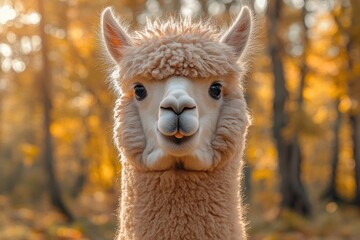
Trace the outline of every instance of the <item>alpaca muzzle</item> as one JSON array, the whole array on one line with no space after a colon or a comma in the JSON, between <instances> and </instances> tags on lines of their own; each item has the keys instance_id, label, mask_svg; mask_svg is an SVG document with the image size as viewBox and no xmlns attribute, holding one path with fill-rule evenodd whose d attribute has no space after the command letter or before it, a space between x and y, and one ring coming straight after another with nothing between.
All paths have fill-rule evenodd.
<instances>
[{"instance_id":1,"label":"alpaca muzzle","mask_svg":"<svg viewBox=\"0 0 360 240\"><path fill-rule=\"evenodd\" d=\"M158 123L158 129L163 135L168 136L175 136L175 138L180 139L184 137L192 136L198 130L199 124L198 115L198 110L195 102L184 90L178 89L169 92L160 104L159 116Z\"/></svg>"}]
</instances>

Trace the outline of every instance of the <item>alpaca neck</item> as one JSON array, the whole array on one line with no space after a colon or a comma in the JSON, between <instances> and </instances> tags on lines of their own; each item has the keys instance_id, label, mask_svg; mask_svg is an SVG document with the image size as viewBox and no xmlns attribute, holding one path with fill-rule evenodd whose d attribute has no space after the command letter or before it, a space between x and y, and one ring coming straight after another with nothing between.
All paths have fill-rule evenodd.
<instances>
[{"instance_id":1,"label":"alpaca neck","mask_svg":"<svg viewBox=\"0 0 360 240\"><path fill-rule=\"evenodd\" d=\"M244 231L241 221L239 194L239 164L231 161L225 166L212 172L189 172L181 170L171 170L163 172L141 172L136 170L128 164L123 163L122 180L122 194L120 204L120 229L118 239L200 239L241 239Z\"/></svg>"}]
</instances>

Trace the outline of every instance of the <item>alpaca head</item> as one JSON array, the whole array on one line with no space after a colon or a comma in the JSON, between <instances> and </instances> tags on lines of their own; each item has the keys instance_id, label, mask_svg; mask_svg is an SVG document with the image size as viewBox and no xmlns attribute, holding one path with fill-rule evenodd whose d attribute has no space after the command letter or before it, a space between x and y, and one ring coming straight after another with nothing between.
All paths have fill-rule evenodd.
<instances>
[{"instance_id":1,"label":"alpaca head","mask_svg":"<svg viewBox=\"0 0 360 240\"><path fill-rule=\"evenodd\" d=\"M124 159L138 168L147 171L160 171L178 168L190 171L206 171L221 167L238 152L243 150L243 142L249 122L240 79L245 72L243 57L251 31L251 11L244 7L231 28L224 34L218 33L210 23L192 23L188 18L176 21L173 17L164 22L158 21L148 23L144 30L130 34L115 19L110 8L103 11L102 18L102 36L108 52L116 66L117 76L113 79L119 96L115 111L115 141Z\"/></svg>"}]
</instances>

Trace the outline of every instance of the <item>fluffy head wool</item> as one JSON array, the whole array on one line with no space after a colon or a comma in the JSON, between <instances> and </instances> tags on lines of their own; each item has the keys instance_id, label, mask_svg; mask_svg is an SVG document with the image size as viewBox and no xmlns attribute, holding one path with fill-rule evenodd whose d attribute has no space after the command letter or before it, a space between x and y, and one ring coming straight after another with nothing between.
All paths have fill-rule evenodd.
<instances>
[{"instance_id":1,"label":"fluffy head wool","mask_svg":"<svg viewBox=\"0 0 360 240\"><path fill-rule=\"evenodd\" d=\"M182 76L192 78L206 78L212 76L225 76L235 72L239 72L239 65L236 64L237 60L231 47L225 44L219 44L220 34L218 30L208 22L191 23L190 19L184 19L178 22L175 18L171 18L165 22L158 20L153 23L148 22L144 30L137 31L131 34L131 45L123 47L123 55L127 57L120 60L118 64L120 70L119 79L120 82L137 77L142 77L151 80L161 80L166 79L171 76Z\"/></svg>"}]
</instances>

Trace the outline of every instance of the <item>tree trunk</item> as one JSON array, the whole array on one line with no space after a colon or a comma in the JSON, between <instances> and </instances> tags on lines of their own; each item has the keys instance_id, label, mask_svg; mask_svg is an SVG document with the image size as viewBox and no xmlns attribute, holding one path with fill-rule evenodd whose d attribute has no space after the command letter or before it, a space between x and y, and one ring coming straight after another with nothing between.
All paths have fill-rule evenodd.
<instances>
[{"instance_id":1,"label":"tree trunk","mask_svg":"<svg viewBox=\"0 0 360 240\"><path fill-rule=\"evenodd\" d=\"M299 133L300 129L298 125L295 129L290 145L291 145L290 154L290 169L291 183L294 193L294 199L292 203L292 208L296 211L301 213L305 215L309 215L311 211L311 205L309 200L304 186L301 179L301 169L302 157L301 148L299 140ZM308 71L306 55L307 55L307 48L308 42L307 33L308 29L305 23L305 17L307 12L305 7L303 7L302 12L303 38L303 50L302 63L300 69L300 80L298 93L297 106L297 111L302 112L304 111L304 99L303 94L306 82L305 82ZM304 0L304 5L306 5L306 0Z\"/></svg>"},{"instance_id":2,"label":"tree trunk","mask_svg":"<svg viewBox=\"0 0 360 240\"><path fill-rule=\"evenodd\" d=\"M3 128L2 123L3 109L2 104L3 106L3 97L5 90L6 89L2 89L2 81L5 81L0 79L0 153L2 149L2 147L4 144L2 143L3 135L2 137L3 133L2 128Z\"/></svg>"},{"instance_id":3,"label":"tree trunk","mask_svg":"<svg viewBox=\"0 0 360 240\"><path fill-rule=\"evenodd\" d=\"M280 187L282 198L281 207L290 209L307 216L310 212L310 203L301 180L301 153L297 133L294 136L290 141L284 138L282 133L288 122L288 119L285 110L285 105L288 98L288 93L285 84L285 77L282 60L280 55L281 49L281 45L280 40L276 33L278 32L278 22L280 17L281 7L281 0L277 0L270 3L269 10L270 26L268 27L269 45L269 49L272 62L272 68L274 76L274 89L273 112L273 135L276 142L276 146L278 157L278 162L280 177ZM304 83L302 78L300 86L299 104L301 107L302 101L302 91ZM305 72L304 70L303 79L305 76Z\"/></svg>"},{"instance_id":4,"label":"tree trunk","mask_svg":"<svg viewBox=\"0 0 360 240\"><path fill-rule=\"evenodd\" d=\"M289 182L282 180L288 179L287 174L286 147L285 142L282 136L281 131L285 126L286 118L284 110L287 93L285 86L284 72L282 63L279 55L278 46L278 39L274 33L277 27L277 23L279 16L279 1L275 1L277 2L272 2L272 6L270 6L269 13L270 20L269 33L269 49L272 62L272 68L274 76L274 88L273 111L273 134L276 141L276 146L278 158L279 171L281 179L280 183L280 187L282 198L281 206L284 206L288 196L287 191Z\"/></svg>"},{"instance_id":5,"label":"tree trunk","mask_svg":"<svg viewBox=\"0 0 360 240\"><path fill-rule=\"evenodd\" d=\"M359 114L352 114L350 117L350 122L352 131L352 137L351 135L353 145L352 149L353 153L353 157L355 162L355 168L354 166L355 174L355 196L354 203L359 206L360 206L360 119Z\"/></svg>"},{"instance_id":6,"label":"tree trunk","mask_svg":"<svg viewBox=\"0 0 360 240\"><path fill-rule=\"evenodd\" d=\"M46 34L44 30L45 25L44 4L44 0L38 0L38 9L41 16L40 26L40 35L42 42L42 69L41 74L39 78L39 83L41 100L43 111L43 138L44 142L43 151L43 156L45 169L45 173L47 178L48 186L50 193L51 203L62 213L63 213L67 220L72 221L74 217L64 203L62 199L60 190L55 174L53 151L52 137L50 132L51 120L52 101L51 96L51 74L50 65L48 57L48 43Z\"/></svg>"},{"instance_id":7,"label":"tree trunk","mask_svg":"<svg viewBox=\"0 0 360 240\"><path fill-rule=\"evenodd\" d=\"M353 11L351 22L351 26L350 37L346 47L348 56L348 66L350 70L352 78L348 80L348 86L349 94L353 102L360 103L360 95L359 97L360 86L359 81L360 83L359 75L354 75L356 71L352 57L356 56L352 53L359 49L360 45L358 39L352 34L359 32L360 28L360 19L359 15L355 13L355 9L358 9L360 5L359 1L355 0L351 0L351 4ZM352 148L353 156L355 165L354 169L355 173L355 194L354 203L360 207L360 107L355 105L350 114L350 123L352 131L352 135L351 136L353 145Z\"/></svg>"},{"instance_id":8,"label":"tree trunk","mask_svg":"<svg viewBox=\"0 0 360 240\"><path fill-rule=\"evenodd\" d=\"M252 171L251 167L247 164L244 164L244 166L242 170L243 172L243 177L241 180L241 185L240 183L241 189L241 190L243 193L243 197L242 201L246 203L250 203L251 199L250 200L251 194L251 175Z\"/></svg>"},{"instance_id":9,"label":"tree trunk","mask_svg":"<svg viewBox=\"0 0 360 240\"><path fill-rule=\"evenodd\" d=\"M337 114L335 122L333 128L334 137L332 146L333 152L331 163L331 168L329 184L322 197L325 199L332 201L338 202L342 202L342 200L339 195L336 188L336 183L337 173L339 158L339 136L341 120L341 113L339 110L339 104L340 100L338 98L336 106L337 110Z\"/></svg>"},{"instance_id":10,"label":"tree trunk","mask_svg":"<svg viewBox=\"0 0 360 240\"><path fill-rule=\"evenodd\" d=\"M83 143L80 147L80 143L75 143L74 148L78 161L79 159L80 168L80 172L79 176L77 176L75 183L72 189L71 190L71 196L75 198L76 197L81 193L85 185L87 179L87 175L88 169L86 163L88 162L85 156L84 157L86 145L89 145L90 143L91 136L90 127L88 124L89 113L86 113L86 114L82 116L83 125L85 130L85 135L82 141Z\"/></svg>"},{"instance_id":11,"label":"tree trunk","mask_svg":"<svg viewBox=\"0 0 360 240\"><path fill-rule=\"evenodd\" d=\"M292 196L293 199L290 203L290 209L295 211L304 215L311 215L311 205L306 191L301 178L301 165L302 161L301 148L297 136L295 136L292 143L291 147L290 166L290 173Z\"/></svg>"}]
</instances>

